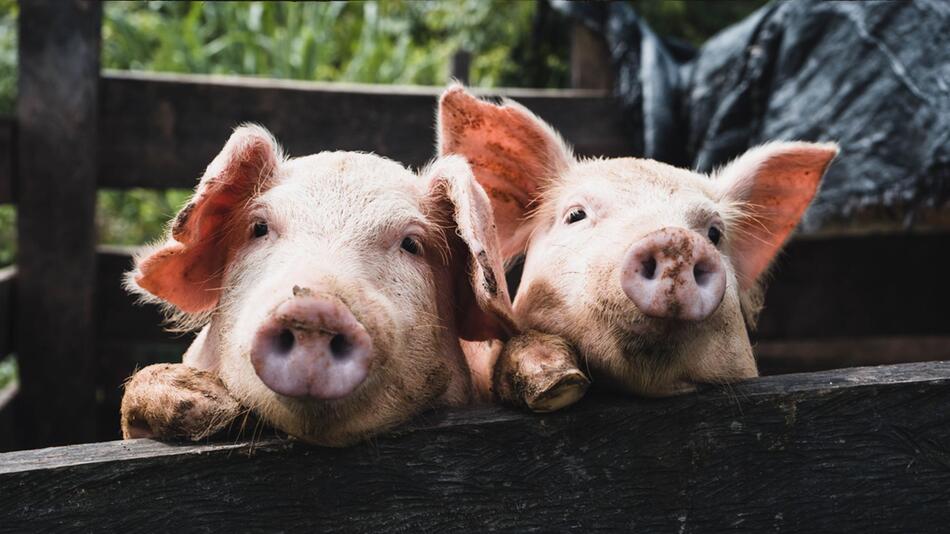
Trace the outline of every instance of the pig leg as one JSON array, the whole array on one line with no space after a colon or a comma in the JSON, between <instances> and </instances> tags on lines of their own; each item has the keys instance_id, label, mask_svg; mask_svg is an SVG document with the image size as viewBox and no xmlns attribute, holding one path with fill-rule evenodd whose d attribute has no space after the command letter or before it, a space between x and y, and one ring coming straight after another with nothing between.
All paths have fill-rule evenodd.
<instances>
[{"instance_id":1,"label":"pig leg","mask_svg":"<svg viewBox=\"0 0 950 534\"><path fill-rule=\"evenodd\" d=\"M574 403L584 395L590 383L588 379L578 367L576 350L560 337L530 331L513 338L506 343L494 366L492 384L495 398L502 403L525 407L535 412L549 412L558 410Z\"/></svg>"},{"instance_id":2,"label":"pig leg","mask_svg":"<svg viewBox=\"0 0 950 534\"><path fill-rule=\"evenodd\" d=\"M217 375L182 364L156 364L141 369L126 382L121 407L121 426L124 439L146 438L159 439L185 439L197 442L227 428L244 410L227 390Z\"/></svg>"}]
</instances>

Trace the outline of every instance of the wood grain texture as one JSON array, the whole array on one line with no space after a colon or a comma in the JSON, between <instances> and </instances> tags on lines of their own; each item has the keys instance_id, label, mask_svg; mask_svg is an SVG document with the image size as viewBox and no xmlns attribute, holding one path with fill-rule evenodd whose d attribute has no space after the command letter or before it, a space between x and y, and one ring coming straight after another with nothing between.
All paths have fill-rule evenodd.
<instances>
[{"instance_id":1,"label":"wood grain texture","mask_svg":"<svg viewBox=\"0 0 950 534\"><path fill-rule=\"evenodd\" d=\"M604 37L588 28L581 22L575 20L571 32L570 64L571 84L573 88L613 90L615 75L611 55Z\"/></svg>"},{"instance_id":2,"label":"wood grain texture","mask_svg":"<svg viewBox=\"0 0 950 534\"><path fill-rule=\"evenodd\" d=\"M109 72L103 75L100 154L102 187L124 187L193 188L203 171L220 150L233 128L244 122L262 123L282 142L291 156L302 156L326 150L371 151L412 166L421 166L434 156L436 99L442 88L358 85L212 76L129 73ZM505 95L515 97L559 129L580 154L615 156L632 154L617 102L601 91L527 90L502 90Z\"/></svg>"},{"instance_id":3,"label":"wood grain texture","mask_svg":"<svg viewBox=\"0 0 950 534\"><path fill-rule=\"evenodd\" d=\"M102 4L92 1L31 0L20 3L17 118L18 134L18 221L17 334L21 384L19 407L23 431L33 445L63 444L87 441L95 435L95 357L94 338L95 226L97 129L100 34Z\"/></svg>"},{"instance_id":4,"label":"wood grain texture","mask_svg":"<svg viewBox=\"0 0 950 534\"><path fill-rule=\"evenodd\" d=\"M905 365L755 379L726 390L713 389L672 399L590 398L564 412L541 416L496 409L431 414L403 430L348 449L319 449L276 440L236 443L176 446L145 441L104 443L0 455L0 525L13 531L61 529L137 532L181 529L189 531L308 531L333 532L507 531L818 532L835 531L912 532L941 531L950 515L946 492L950 479L950 363Z\"/></svg>"},{"instance_id":5,"label":"wood grain texture","mask_svg":"<svg viewBox=\"0 0 950 534\"><path fill-rule=\"evenodd\" d=\"M15 120L10 117L0 117L0 204L4 204L13 202L15 198L14 189L15 179L15 169L14 158L16 151L15 128Z\"/></svg>"}]
</instances>

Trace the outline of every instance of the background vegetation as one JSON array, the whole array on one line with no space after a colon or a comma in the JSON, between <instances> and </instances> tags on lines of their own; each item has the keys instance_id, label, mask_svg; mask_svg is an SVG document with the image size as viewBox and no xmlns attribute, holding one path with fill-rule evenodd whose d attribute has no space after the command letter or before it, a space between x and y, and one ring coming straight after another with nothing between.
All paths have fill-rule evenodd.
<instances>
[{"instance_id":1,"label":"background vegetation","mask_svg":"<svg viewBox=\"0 0 950 534\"><path fill-rule=\"evenodd\" d=\"M451 56L459 49L473 53L469 84L479 86L565 87L568 82L568 23L544 2L499 0L343 2L178 2L153 0L141 2L108 1L104 8L102 61L103 68L194 73L246 75L313 80L439 85L448 81ZM189 196L189 190L103 191L99 193L97 212L98 237L102 243L135 245L160 237L165 224ZM716 2L632 0L635 7L657 31L698 45L711 35L762 5L765 0L740 0ZM0 0L0 115L14 111L16 81L17 0ZM15 208L0 205L0 267L15 260ZM0 387L16 372L13 360L0 361Z\"/></svg>"}]
</instances>

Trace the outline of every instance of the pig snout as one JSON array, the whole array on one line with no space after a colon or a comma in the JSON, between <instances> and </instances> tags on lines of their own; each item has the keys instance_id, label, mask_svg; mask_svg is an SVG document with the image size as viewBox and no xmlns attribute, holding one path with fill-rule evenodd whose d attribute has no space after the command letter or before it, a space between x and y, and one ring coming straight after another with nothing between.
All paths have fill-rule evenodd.
<instances>
[{"instance_id":1,"label":"pig snout","mask_svg":"<svg viewBox=\"0 0 950 534\"><path fill-rule=\"evenodd\" d=\"M627 295L645 315L656 318L696 321L705 319L718 308L723 298L726 284L725 272L717 249L697 233L683 228L668 227L650 233L632 245L625 258L621 275L622 288Z\"/></svg>"},{"instance_id":2,"label":"pig snout","mask_svg":"<svg viewBox=\"0 0 950 534\"><path fill-rule=\"evenodd\" d=\"M367 377L373 352L371 337L346 306L336 298L327 296L297 296L279 305L264 322L255 334L250 357L257 375L266 386L275 392L285 396L326 400L342 398L354 391Z\"/></svg>"}]
</instances>

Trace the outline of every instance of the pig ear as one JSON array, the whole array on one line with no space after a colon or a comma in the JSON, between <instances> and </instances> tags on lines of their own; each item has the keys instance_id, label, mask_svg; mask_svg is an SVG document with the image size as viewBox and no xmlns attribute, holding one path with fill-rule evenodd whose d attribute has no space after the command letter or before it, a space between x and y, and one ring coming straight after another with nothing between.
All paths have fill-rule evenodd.
<instances>
[{"instance_id":1,"label":"pig ear","mask_svg":"<svg viewBox=\"0 0 950 534\"><path fill-rule=\"evenodd\" d=\"M720 171L715 176L722 200L734 206L737 219L729 230L727 238L741 288L744 292L755 286L800 220L816 193L825 171L838 152L837 144L831 143L775 142L751 149Z\"/></svg>"},{"instance_id":2,"label":"pig ear","mask_svg":"<svg viewBox=\"0 0 950 534\"><path fill-rule=\"evenodd\" d=\"M220 153L212 162L201 179L192 198L172 221L166 241L136 260L136 269L130 275L132 289L146 292L187 314L199 313L210 310L217 304L221 289L224 269L237 239L244 236L238 231L237 216L250 198L266 187L282 157L280 150L272 136L263 127L248 125L237 128Z\"/></svg>"},{"instance_id":3,"label":"pig ear","mask_svg":"<svg viewBox=\"0 0 950 534\"><path fill-rule=\"evenodd\" d=\"M442 157L432 165L427 174L430 201L445 224L445 234L449 247L449 262L454 272L456 321L460 337L467 340L507 339L516 330L507 289L491 206L484 191L475 181L468 163L459 156Z\"/></svg>"},{"instance_id":4,"label":"pig ear","mask_svg":"<svg viewBox=\"0 0 950 534\"><path fill-rule=\"evenodd\" d=\"M461 154L469 161L476 179L485 190L493 206L504 258L510 258L523 251L531 228L525 222L525 218L541 191L569 167L574 160L570 149L552 128L524 107L512 101L505 101L501 106L480 100L467 92L461 85L455 84L447 89L440 98L438 116L438 149L440 155Z\"/></svg>"}]
</instances>

